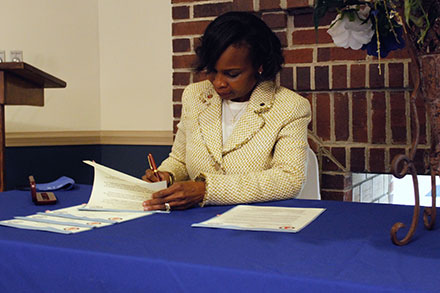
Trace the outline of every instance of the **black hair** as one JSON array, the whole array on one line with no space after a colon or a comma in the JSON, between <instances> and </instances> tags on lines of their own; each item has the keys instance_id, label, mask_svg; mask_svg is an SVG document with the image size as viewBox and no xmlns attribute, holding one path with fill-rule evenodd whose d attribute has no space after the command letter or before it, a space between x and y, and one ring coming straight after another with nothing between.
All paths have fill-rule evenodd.
<instances>
[{"instance_id":1,"label":"black hair","mask_svg":"<svg viewBox=\"0 0 440 293\"><path fill-rule=\"evenodd\" d=\"M222 53L231 45L248 45L250 49L251 58L254 68L258 69L261 65L263 70L260 76L262 80L273 80L281 69L284 59L282 54L280 41L273 31L269 28L265 22L255 15L251 13L234 11L235 12L228 12L219 16L212 22L207 27L202 37L200 46L196 48L197 59L195 69L198 72L205 70L209 72L215 71L215 66Z\"/></svg>"}]
</instances>

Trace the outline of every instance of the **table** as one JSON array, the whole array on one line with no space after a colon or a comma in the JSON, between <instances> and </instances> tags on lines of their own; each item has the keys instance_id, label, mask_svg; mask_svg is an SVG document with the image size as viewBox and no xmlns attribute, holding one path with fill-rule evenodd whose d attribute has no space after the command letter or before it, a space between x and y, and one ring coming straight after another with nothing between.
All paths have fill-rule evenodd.
<instances>
[{"instance_id":1,"label":"table","mask_svg":"<svg viewBox=\"0 0 440 293\"><path fill-rule=\"evenodd\" d=\"M290 233L262 232L199 228L190 228L191 223L202 221L227 210L230 206L196 208L185 211L173 211L169 214L156 214L132 221L73 235L67 235L0 227L0 292L386 292L401 291L426 292L440 290L440 230L427 231L421 225L417 230L412 242L407 246L399 247L392 244L389 237L390 227L397 221L409 222L412 215L412 207L392 205L306 200L290 200L262 204L267 205L305 207L323 207L328 209L298 234ZM9 191L0 193L0 220L8 219L18 215L27 215L50 208L56 209L86 202L92 187L85 185L77 185L74 190L55 192L60 202L53 206L36 206L31 203L29 192Z\"/></svg>"}]
</instances>

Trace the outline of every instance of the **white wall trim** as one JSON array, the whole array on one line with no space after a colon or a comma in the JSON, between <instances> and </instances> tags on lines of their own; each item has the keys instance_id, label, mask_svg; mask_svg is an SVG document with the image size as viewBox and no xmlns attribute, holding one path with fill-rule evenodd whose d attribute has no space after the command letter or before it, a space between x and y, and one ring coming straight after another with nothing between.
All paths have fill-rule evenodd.
<instances>
[{"instance_id":1,"label":"white wall trim","mask_svg":"<svg viewBox=\"0 0 440 293\"><path fill-rule=\"evenodd\" d=\"M5 138L7 147L34 146L88 145L100 144L109 145L172 145L173 141L173 135L172 131L56 131L52 132L7 132Z\"/></svg>"}]
</instances>

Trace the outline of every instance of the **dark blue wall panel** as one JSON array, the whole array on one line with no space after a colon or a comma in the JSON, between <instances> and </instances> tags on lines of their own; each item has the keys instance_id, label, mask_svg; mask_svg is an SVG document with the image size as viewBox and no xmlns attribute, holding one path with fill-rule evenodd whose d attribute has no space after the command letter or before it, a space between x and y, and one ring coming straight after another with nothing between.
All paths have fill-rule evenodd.
<instances>
[{"instance_id":1,"label":"dark blue wall panel","mask_svg":"<svg viewBox=\"0 0 440 293\"><path fill-rule=\"evenodd\" d=\"M50 182L61 176L67 176L72 178L78 183L89 184L93 184L93 168L83 163L82 160L94 160L99 163L140 178L148 166L147 159L146 159L149 152L153 154L158 165L167 157L171 149L171 146L148 146L126 145L82 145L78 146L55 146L33 147L7 147L5 155L6 179L6 190L14 189L21 186L28 186L28 176L33 175L38 183Z\"/></svg>"},{"instance_id":2,"label":"dark blue wall panel","mask_svg":"<svg viewBox=\"0 0 440 293\"><path fill-rule=\"evenodd\" d=\"M143 175L148 166L147 156L151 152L158 166L168 155L171 150L171 146L155 146L111 145L103 145L101 151L101 164L139 178Z\"/></svg>"}]
</instances>

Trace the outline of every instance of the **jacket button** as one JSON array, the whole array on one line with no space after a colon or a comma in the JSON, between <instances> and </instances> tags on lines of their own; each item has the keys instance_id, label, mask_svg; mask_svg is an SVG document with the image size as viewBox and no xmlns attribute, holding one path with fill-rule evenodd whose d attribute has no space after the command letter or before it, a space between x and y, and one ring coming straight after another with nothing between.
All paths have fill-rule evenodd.
<instances>
[{"instance_id":1,"label":"jacket button","mask_svg":"<svg viewBox=\"0 0 440 293\"><path fill-rule=\"evenodd\" d=\"M261 103L260 106L264 106L265 104L266 103Z\"/></svg>"}]
</instances>

